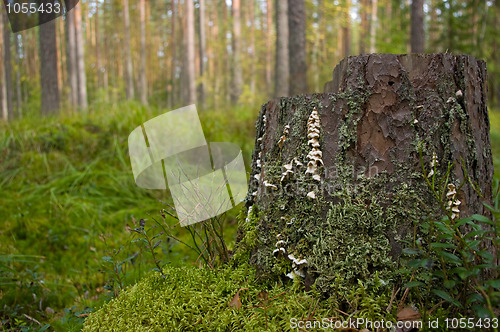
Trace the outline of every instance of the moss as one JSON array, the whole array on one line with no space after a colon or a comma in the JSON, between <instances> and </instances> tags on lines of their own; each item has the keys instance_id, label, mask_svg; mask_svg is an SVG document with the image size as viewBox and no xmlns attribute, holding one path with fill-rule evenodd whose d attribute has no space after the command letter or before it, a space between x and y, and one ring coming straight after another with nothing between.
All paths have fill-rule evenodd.
<instances>
[{"instance_id":1,"label":"moss","mask_svg":"<svg viewBox=\"0 0 500 332\"><path fill-rule=\"evenodd\" d=\"M388 314L385 309L389 304L391 291L389 287L372 287L361 284L348 288L340 289L327 300L319 301L320 295L314 291L304 292L300 284L289 281L285 284L279 282L263 284L256 283L254 270L246 264L234 269L228 267L218 270L201 269L193 266L177 268L166 266L164 279L159 273L152 273L95 312L91 313L86 319L83 331L163 331L167 330L188 331L279 331L290 330L292 319L305 319L308 314L311 320L320 320L327 317L339 317L337 309L353 313L352 318L362 317L373 320L380 317L395 322L395 308ZM239 306L230 306L232 300Z\"/></svg>"}]
</instances>

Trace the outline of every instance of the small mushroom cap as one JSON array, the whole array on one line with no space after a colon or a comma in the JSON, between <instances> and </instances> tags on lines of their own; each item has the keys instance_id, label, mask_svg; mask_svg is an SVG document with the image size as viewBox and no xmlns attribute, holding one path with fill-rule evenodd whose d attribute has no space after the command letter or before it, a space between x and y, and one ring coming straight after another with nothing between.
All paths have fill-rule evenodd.
<instances>
[{"instance_id":1,"label":"small mushroom cap","mask_svg":"<svg viewBox=\"0 0 500 332\"><path fill-rule=\"evenodd\" d=\"M311 199L315 199L316 198L315 193L316 192L312 191L308 193L307 196L307 197Z\"/></svg>"}]
</instances>

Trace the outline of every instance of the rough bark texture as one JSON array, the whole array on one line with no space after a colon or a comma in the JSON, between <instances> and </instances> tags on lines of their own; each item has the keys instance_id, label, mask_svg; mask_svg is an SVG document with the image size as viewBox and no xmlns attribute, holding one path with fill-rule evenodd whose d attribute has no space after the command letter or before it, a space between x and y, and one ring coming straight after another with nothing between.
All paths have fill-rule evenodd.
<instances>
[{"instance_id":1,"label":"rough bark texture","mask_svg":"<svg viewBox=\"0 0 500 332\"><path fill-rule=\"evenodd\" d=\"M250 259L262 276L281 276L292 271L292 265L288 255L308 261L304 271L306 286L314 281L320 291L327 292L336 284L338 276L350 283L358 279L371 280L376 271L383 278L396 269L404 241L412 239L413 221L440 215L439 203L432 196L424 179L419 153L421 149L423 163L428 170L434 152L439 162L436 174L445 174L448 164L454 162L449 181L458 186L465 180L464 169L485 198L480 198L469 182L465 182L457 196L462 202L460 216L488 212L481 203L490 201L493 171L486 100L486 64L470 56L445 54L416 55L371 54L345 58L334 70L333 80L325 85L325 93L272 100L263 107L256 124L257 133L247 205L251 209L239 234L239 245L250 248ZM323 166L318 167L319 180L306 172L312 149L308 136L312 122L308 120L316 107L320 122L319 148L322 152ZM285 175L287 167L293 172ZM279 252L282 247L286 254Z\"/></svg>"},{"instance_id":2,"label":"rough bark texture","mask_svg":"<svg viewBox=\"0 0 500 332\"><path fill-rule=\"evenodd\" d=\"M290 79L289 77L289 91L290 95L308 92L306 59L306 39L305 35L306 27L306 17L304 0L288 0L288 26L289 34L288 38Z\"/></svg>"}]
</instances>

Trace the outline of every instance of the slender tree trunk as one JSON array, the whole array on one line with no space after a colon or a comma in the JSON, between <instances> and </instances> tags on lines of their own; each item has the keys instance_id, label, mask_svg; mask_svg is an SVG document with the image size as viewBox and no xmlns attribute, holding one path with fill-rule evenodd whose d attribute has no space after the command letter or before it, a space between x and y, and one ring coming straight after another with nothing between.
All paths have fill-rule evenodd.
<instances>
[{"instance_id":1,"label":"slender tree trunk","mask_svg":"<svg viewBox=\"0 0 500 332\"><path fill-rule=\"evenodd\" d=\"M306 40L305 36L306 30L306 23L305 4L304 0L288 0L288 8L289 46L289 63L290 77L289 82L290 95L305 93L308 91L306 58Z\"/></svg>"},{"instance_id":2,"label":"slender tree trunk","mask_svg":"<svg viewBox=\"0 0 500 332\"><path fill-rule=\"evenodd\" d=\"M177 52L176 23L177 18L176 11L175 0L171 0L171 10L172 14L171 21L171 37L170 46L172 54L171 57L171 62L170 83L168 89L169 92L168 97L168 108L172 108L176 103L176 90L177 82L176 84L177 76Z\"/></svg>"},{"instance_id":3,"label":"slender tree trunk","mask_svg":"<svg viewBox=\"0 0 500 332\"><path fill-rule=\"evenodd\" d=\"M69 82L70 94L70 101L75 108L78 104L78 72L76 60L76 45L75 38L76 40L75 23L75 10L71 10L66 13L66 24L67 46L67 66Z\"/></svg>"},{"instance_id":4,"label":"slender tree trunk","mask_svg":"<svg viewBox=\"0 0 500 332\"><path fill-rule=\"evenodd\" d=\"M86 76L85 67L84 44L82 28L82 14L81 9L82 3L80 2L74 7L75 29L76 58L77 71L78 83L78 100L79 106L82 110L86 110L88 106L87 95Z\"/></svg>"},{"instance_id":5,"label":"slender tree trunk","mask_svg":"<svg viewBox=\"0 0 500 332\"><path fill-rule=\"evenodd\" d=\"M185 10L186 24L185 31L186 35L184 39L185 40L184 77L186 94L185 97L185 104L187 105L195 103L196 99L195 67L195 23L194 6L193 1L185 1Z\"/></svg>"},{"instance_id":6,"label":"slender tree trunk","mask_svg":"<svg viewBox=\"0 0 500 332\"><path fill-rule=\"evenodd\" d=\"M141 103L145 105L149 104L148 103L147 98L147 89L146 66L146 5L145 0L139 0L140 24L140 43L141 47L140 54L141 63L139 76L140 80L140 93Z\"/></svg>"},{"instance_id":7,"label":"slender tree trunk","mask_svg":"<svg viewBox=\"0 0 500 332\"><path fill-rule=\"evenodd\" d=\"M366 53L367 47L366 48L368 33L368 14L369 0L361 0L360 4L360 8L361 20L359 47L359 53L362 54Z\"/></svg>"},{"instance_id":8,"label":"slender tree trunk","mask_svg":"<svg viewBox=\"0 0 500 332\"><path fill-rule=\"evenodd\" d=\"M289 45L288 47L289 39L288 16L288 0L276 0L276 60L275 65L276 69L275 80L275 97L289 96L289 77L290 73L289 64Z\"/></svg>"},{"instance_id":9,"label":"slender tree trunk","mask_svg":"<svg viewBox=\"0 0 500 332\"><path fill-rule=\"evenodd\" d=\"M251 53L249 54L250 58L250 90L252 95L255 93L256 79L257 76L255 72L255 60L257 56L256 52L255 41L255 0L250 0L249 8L250 24L251 24L250 29L250 45Z\"/></svg>"},{"instance_id":10,"label":"slender tree trunk","mask_svg":"<svg viewBox=\"0 0 500 332\"><path fill-rule=\"evenodd\" d=\"M99 8L99 4L100 4L99 0L96 0L95 3L96 8L95 19L95 33L96 39L95 43L96 65L96 73L97 77L96 78L97 83L96 85L98 91L102 86L102 66L101 55L100 44L99 15L100 13Z\"/></svg>"},{"instance_id":11,"label":"slender tree trunk","mask_svg":"<svg viewBox=\"0 0 500 332\"><path fill-rule=\"evenodd\" d=\"M4 15L0 14L0 90L1 108L2 118L5 122L9 120L9 116L7 100L7 88L5 70L4 53L4 49L5 45L3 35L4 37L4 29L8 28L5 20Z\"/></svg>"},{"instance_id":12,"label":"slender tree trunk","mask_svg":"<svg viewBox=\"0 0 500 332\"><path fill-rule=\"evenodd\" d=\"M424 44L425 44L424 25L424 19L423 0L412 0L411 11L411 53L424 53L425 49Z\"/></svg>"},{"instance_id":13,"label":"slender tree trunk","mask_svg":"<svg viewBox=\"0 0 500 332\"><path fill-rule=\"evenodd\" d=\"M351 27L350 6L350 0L345 0L345 6L344 19L342 27L342 32L343 56L346 57L350 55L351 55Z\"/></svg>"},{"instance_id":14,"label":"slender tree trunk","mask_svg":"<svg viewBox=\"0 0 500 332\"><path fill-rule=\"evenodd\" d=\"M22 51L21 48L21 44L19 40L20 37L21 39L21 34L18 33L16 36L17 37L15 41L15 55L16 71L15 75L16 83L16 108L17 116L20 117L22 116L22 105L21 82L21 75L20 56Z\"/></svg>"},{"instance_id":15,"label":"slender tree trunk","mask_svg":"<svg viewBox=\"0 0 500 332\"><path fill-rule=\"evenodd\" d=\"M129 5L128 0L123 0L124 29L125 29L124 33L125 63L126 61L125 68L126 97L128 99L133 99L134 97L133 67L132 62L132 58L130 40L130 28L129 9Z\"/></svg>"},{"instance_id":16,"label":"slender tree trunk","mask_svg":"<svg viewBox=\"0 0 500 332\"><path fill-rule=\"evenodd\" d=\"M40 64L41 68L40 72L41 90L41 108L42 114L47 114L55 112L59 109L59 97L58 74L58 55L56 43L56 32L55 19L39 26L40 54Z\"/></svg>"},{"instance_id":17,"label":"slender tree trunk","mask_svg":"<svg viewBox=\"0 0 500 332\"><path fill-rule=\"evenodd\" d=\"M5 10L3 14L4 20L3 38L4 42L4 65L7 94L6 93L9 118L13 118L14 114L13 113L13 91L12 72L11 49L11 32L8 26L8 19Z\"/></svg>"},{"instance_id":18,"label":"slender tree trunk","mask_svg":"<svg viewBox=\"0 0 500 332\"><path fill-rule=\"evenodd\" d=\"M370 34L370 53L375 53L376 51L376 39L377 31L378 11L378 0L371 0L372 2L371 13Z\"/></svg>"},{"instance_id":19,"label":"slender tree trunk","mask_svg":"<svg viewBox=\"0 0 500 332\"><path fill-rule=\"evenodd\" d=\"M205 65L206 51L206 43L205 20L205 0L199 0L199 40L200 44L199 49L199 59L200 73L199 96L199 101L202 108L204 107L205 101L205 91L206 71Z\"/></svg>"},{"instance_id":20,"label":"slender tree trunk","mask_svg":"<svg viewBox=\"0 0 500 332\"><path fill-rule=\"evenodd\" d=\"M271 92L273 88L272 85L272 27L272 0L266 0L266 82L267 92Z\"/></svg>"},{"instance_id":21,"label":"slender tree trunk","mask_svg":"<svg viewBox=\"0 0 500 332\"><path fill-rule=\"evenodd\" d=\"M242 90L243 80L242 76L241 53L241 19L240 17L241 13L240 0L232 0L233 31L232 40L233 53L232 62L232 79L231 100L233 104L237 103L241 94Z\"/></svg>"}]
</instances>

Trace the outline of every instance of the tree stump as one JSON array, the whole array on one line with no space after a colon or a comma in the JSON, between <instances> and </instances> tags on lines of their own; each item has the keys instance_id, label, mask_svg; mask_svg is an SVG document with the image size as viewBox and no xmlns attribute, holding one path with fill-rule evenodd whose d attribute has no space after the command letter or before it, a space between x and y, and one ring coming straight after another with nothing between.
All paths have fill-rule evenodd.
<instances>
[{"instance_id":1,"label":"tree stump","mask_svg":"<svg viewBox=\"0 0 500 332\"><path fill-rule=\"evenodd\" d=\"M304 278L307 286L316 281L317 290L327 292L341 280L351 283L358 279L369 280L376 273L381 277L395 269L406 241L411 242L415 221L442 216L441 207L431 193L424 176L444 176L452 163L447 183L456 185L460 218L474 213L489 214L482 203L491 201L493 168L489 134L489 122L486 104L486 63L466 55L439 54L417 55L370 54L346 58L335 68L332 81L326 84L324 93L297 96L272 100L263 106L256 124L256 138L247 204L247 218L239 230L238 243L249 247L249 259L262 277L287 275L292 278Z\"/></svg>"}]
</instances>

